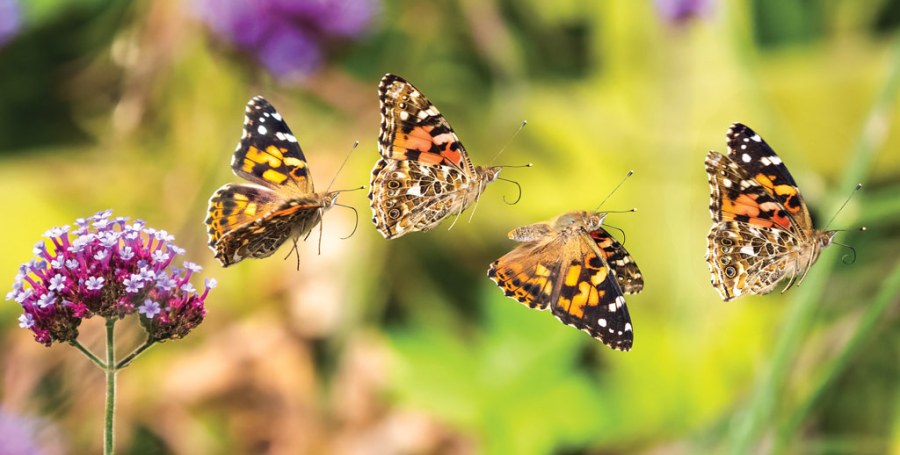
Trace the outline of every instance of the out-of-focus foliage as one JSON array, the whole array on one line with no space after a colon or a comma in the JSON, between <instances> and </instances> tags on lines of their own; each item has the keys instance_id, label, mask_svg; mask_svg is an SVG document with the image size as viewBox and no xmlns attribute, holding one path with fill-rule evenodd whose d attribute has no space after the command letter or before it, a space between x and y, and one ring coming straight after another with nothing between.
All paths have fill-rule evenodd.
<instances>
[{"instance_id":1,"label":"out-of-focus foliage","mask_svg":"<svg viewBox=\"0 0 900 455\"><path fill-rule=\"evenodd\" d=\"M674 1L359 1L374 6L365 32L316 42L317 64L273 65L255 48L242 48L207 26L216 18L198 16L197 1L16 1L19 22L0 49L0 190L4 196L0 269L11 285L17 266L29 258L34 240L47 228L107 207L168 230L219 283L204 323L180 343L149 352L119 377L118 446L123 453L714 453L736 448L744 434L755 449L803 453L888 453L900 450L900 337L895 275L900 239L900 96L890 87L900 16L900 1ZM223 183L237 181L228 168L248 98L259 93L276 105L302 144L319 189L325 188L356 139L361 143L336 181L335 189L365 185L377 155L377 82L385 72L398 73L416 84L449 119L477 164L488 164L525 118L529 124L498 160L499 164L535 163L533 168L502 171L525 189L519 205L504 204L516 191L506 182L491 184L470 221L466 212L456 225L387 242L370 226L365 192L342 194L340 201L360 210L360 227L352 238L354 212L336 207L325 215L321 256L316 232L301 248L301 269L277 256L221 270L205 246L206 199ZM734 120L751 125L776 149L795 177L821 228L858 179L866 185L831 226L869 231L840 233L836 240L856 247L858 258L851 266L839 261L848 250L831 246L799 289L722 303L712 288L703 258L710 221L703 158L709 149L724 151L724 132ZM484 276L489 263L513 247L505 232L574 209L592 210L631 168L636 174L602 207L607 210L640 209L634 214L611 214L606 221L628 233L626 245L646 277L646 291L627 298L636 333L632 352L613 352L588 336L507 298ZM0 408L10 421L45 422L52 430L40 435L48 453L98 453L101 441L103 375L70 348L39 346L16 322L21 309L8 301L0 307L3 381ZM93 348L102 345L103 329L88 322L80 330ZM140 342L140 329L121 324L122 350ZM260 17L267 1L246 3L246 18ZM278 68L309 69L285 80Z\"/></svg>"}]
</instances>

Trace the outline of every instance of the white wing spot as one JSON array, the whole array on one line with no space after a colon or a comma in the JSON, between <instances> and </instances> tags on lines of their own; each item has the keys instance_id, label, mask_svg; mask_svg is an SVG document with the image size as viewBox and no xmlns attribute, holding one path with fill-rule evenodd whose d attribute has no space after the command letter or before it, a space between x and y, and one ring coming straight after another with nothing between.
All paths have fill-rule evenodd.
<instances>
[{"instance_id":1,"label":"white wing spot","mask_svg":"<svg viewBox=\"0 0 900 455\"><path fill-rule=\"evenodd\" d=\"M611 312L615 312L617 307L615 303L612 303L608 305L608 311Z\"/></svg>"},{"instance_id":2,"label":"white wing spot","mask_svg":"<svg viewBox=\"0 0 900 455\"><path fill-rule=\"evenodd\" d=\"M751 157L749 154L745 153L742 156L742 161L746 163L748 163L751 161Z\"/></svg>"},{"instance_id":3,"label":"white wing spot","mask_svg":"<svg viewBox=\"0 0 900 455\"><path fill-rule=\"evenodd\" d=\"M615 302L616 307L618 308L624 305L625 304L625 300L623 296L617 296Z\"/></svg>"},{"instance_id":4,"label":"white wing spot","mask_svg":"<svg viewBox=\"0 0 900 455\"><path fill-rule=\"evenodd\" d=\"M751 139L756 142L761 142L761 137L757 134L753 134L755 135L750 138Z\"/></svg>"},{"instance_id":5,"label":"white wing spot","mask_svg":"<svg viewBox=\"0 0 900 455\"><path fill-rule=\"evenodd\" d=\"M627 324L626 322L624 329L626 332L630 332L633 331L632 325L629 321Z\"/></svg>"},{"instance_id":6,"label":"white wing spot","mask_svg":"<svg viewBox=\"0 0 900 455\"><path fill-rule=\"evenodd\" d=\"M291 134L284 134L285 137L288 142L296 143L297 141L297 139Z\"/></svg>"},{"instance_id":7,"label":"white wing spot","mask_svg":"<svg viewBox=\"0 0 900 455\"><path fill-rule=\"evenodd\" d=\"M282 118L280 114L276 112L272 114L272 117L279 121L282 121Z\"/></svg>"},{"instance_id":8,"label":"white wing spot","mask_svg":"<svg viewBox=\"0 0 900 455\"><path fill-rule=\"evenodd\" d=\"M599 318L598 321L599 326L602 327L606 327L607 325L607 320L603 318Z\"/></svg>"},{"instance_id":9,"label":"white wing spot","mask_svg":"<svg viewBox=\"0 0 900 455\"><path fill-rule=\"evenodd\" d=\"M775 165L778 165L782 163L782 160L777 156L771 156L770 159L771 163Z\"/></svg>"},{"instance_id":10,"label":"white wing spot","mask_svg":"<svg viewBox=\"0 0 900 455\"><path fill-rule=\"evenodd\" d=\"M264 126L260 125L259 125L257 129L257 130L260 135L264 135L267 133L267 129Z\"/></svg>"}]
</instances>

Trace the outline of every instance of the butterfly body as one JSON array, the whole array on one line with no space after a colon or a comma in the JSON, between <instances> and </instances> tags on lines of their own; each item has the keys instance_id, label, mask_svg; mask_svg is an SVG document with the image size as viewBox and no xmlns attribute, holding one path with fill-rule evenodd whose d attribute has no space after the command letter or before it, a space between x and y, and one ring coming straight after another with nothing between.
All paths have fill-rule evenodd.
<instances>
[{"instance_id":1,"label":"butterfly body","mask_svg":"<svg viewBox=\"0 0 900 455\"><path fill-rule=\"evenodd\" d=\"M253 183L247 184L226 184L216 191L210 199L207 220L209 245L222 265L227 267L246 258L264 258L270 256L290 238L295 242L309 234L314 227L320 223L324 212L334 205L338 192L315 192L313 183L305 157L296 139L278 112L263 97L254 97L247 104L242 137L234 154L231 165L235 174Z\"/></svg>"},{"instance_id":2,"label":"butterfly body","mask_svg":"<svg viewBox=\"0 0 900 455\"><path fill-rule=\"evenodd\" d=\"M623 295L639 293L643 288L643 279L639 269L624 247L601 227L607 213L573 211L559 216L549 223L538 223L513 229L507 236L521 244L490 265L488 275L507 295L532 308L543 310L548 309L562 322L585 331L614 349L628 351L633 343L633 329Z\"/></svg>"},{"instance_id":3,"label":"butterfly body","mask_svg":"<svg viewBox=\"0 0 900 455\"><path fill-rule=\"evenodd\" d=\"M427 98L409 82L398 76L387 73L379 84L379 95L381 107L381 123L379 141L380 158L373 169L369 197L376 229L387 239L397 238L410 232L431 230L449 216L459 215L476 201L489 183L496 179L501 167L485 167L473 165L459 139L446 120Z\"/></svg>"},{"instance_id":4,"label":"butterfly body","mask_svg":"<svg viewBox=\"0 0 900 455\"><path fill-rule=\"evenodd\" d=\"M821 250L831 244L835 231L815 229L806 205L792 177L774 151L751 129L741 124L733 124L728 133L728 156L709 151L706 158L706 168L711 190L710 212L714 223L708 235L707 261L712 276L711 282L724 301L728 301L744 294L765 294L773 291L782 280L789 279L784 291L805 275L818 258Z\"/></svg>"}]
</instances>

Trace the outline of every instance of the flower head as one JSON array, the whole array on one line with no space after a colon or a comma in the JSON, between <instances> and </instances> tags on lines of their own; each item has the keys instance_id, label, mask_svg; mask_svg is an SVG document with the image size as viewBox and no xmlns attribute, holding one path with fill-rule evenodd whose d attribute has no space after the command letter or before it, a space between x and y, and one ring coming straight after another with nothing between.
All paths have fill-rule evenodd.
<instances>
[{"instance_id":1,"label":"flower head","mask_svg":"<svg viewBox=\"0 0 900 455\"><path fill-rule=\"evenodd\" d=\"M253 55L277 78L283 80L294 80L303 77L317 69L325 59L326 47L335 41L357 38L367 31L380 6L378 0L323 0L307 1L285 0L194 0L195 13L216 34L240 49Z\"/></svg>"},{"instance_id":2,"label":"flower head","mask_svg":"<svg viewBox=\"0 0 900 455\"><path fill-rule=\"evenodd\" d=\"M694 19L707 16L713 8L713 0L655 0L656 8L659 14L665 21L677 26L684 25Z\"/></svg>"},{"instance_id":3,"label":"flower head","mask_svg":"<svg viewBox=\"0 0 900 455\"><path fill-rule=\"evenodd\" d=\"M121 318L136 311L145 316L141 322L155 341L183 337L205 317L204 301L213 285L208 280L202 294L189 282L191 275L199 272L199 266L192 265L187 271L171 267L173 256L183 254L183 250L171 243L175 239L166 232L146 228L141 220L129 225L126 218L111 218L111 211L104 211L89 218L76 220L77 229L71 230L67 227L49 229L45 234L47 241L34 249L38 257L21 266L7 298L20 304L24 310L18 325L33 332L37 341L49 346L53 342L66 342L76 339L81 320L97 315L107 318Z\"/></svg>"}]
</instances>

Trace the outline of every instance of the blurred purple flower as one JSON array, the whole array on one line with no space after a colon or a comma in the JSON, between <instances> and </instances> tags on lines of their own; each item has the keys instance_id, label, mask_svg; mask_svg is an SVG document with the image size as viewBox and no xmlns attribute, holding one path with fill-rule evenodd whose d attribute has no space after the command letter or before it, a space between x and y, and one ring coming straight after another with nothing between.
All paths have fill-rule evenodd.
<instances>
[{"instance_id":1,"label":"blurred purple flower","mask_svg":"<svg viewBox=\"0 0 900 455\"><path fill-rule=\"evenodd\" d=\"M0 46L12 39L18 32L21 26L21 21L20 8L17 0L0 0Z\"/></svg>"},{"instance_id":2,"label":"blurred purple flower","mask_svg":"<svg viewBox=\"0 0 900 455\"><path fill-rule=\"evenodd\" d=\"M711 12L713 8L713 0L655 0L655 6L660 16L666 21L675 25L682 25L694 19L708 16Z\"/></svg>"},{"instance_id":3,"label":"blurred purple flower","mask_svg":"<svg viewBox=\"0 0 900 455\"><path fill-rule=\"evenodd\" d=\"M142 315L141 323L155 342L182 337L202 321L205 314L204 301L215 284L208 281L205 291L200 295L189 283L191 276L199 272L201 267L185 262L185 270L170 267L175 257L185 252L170 242L175 239L165 232L146 228L141 220L129 225L127 218L110 219L111 211L105 211L86 219L78 219L74 231L68 226L50 229L44 234L49 240L34 247L37 257L20 267L6 300L14 300L22 306L24 313L19 319L19 325L34 332L37 341L48 346L54 341L65 342L75 340L81 320L97 314L105 318L120 318L137 311Z\"/></svg>"},{"instance_id":4,"label":"blurred purple flower","mask_svg":"<svg viewBox=\"0 0 900 455\"><path fill-rule=\"evenodd\" d=\"M327 45L334 40L358 38L365 33L380 8L379 0L194 0L194 13L217 34L237 47L251 54L277 78L283 80L299 79L321 67Z\"/></svg>"},{"instance_id":5,"label":"blurred purple flower","mask_svg":"<svg viewBox=\"0 0 900 455\"><path fill-rule=\"evenodd\" d=\"M40 419L23 417L0 409L0 441L4 441L0 446L0 455L38 455L46 452L38 442L43 435L39 435L39 428L48 428L48 423Z\"/></svg>"}]
</instances>

